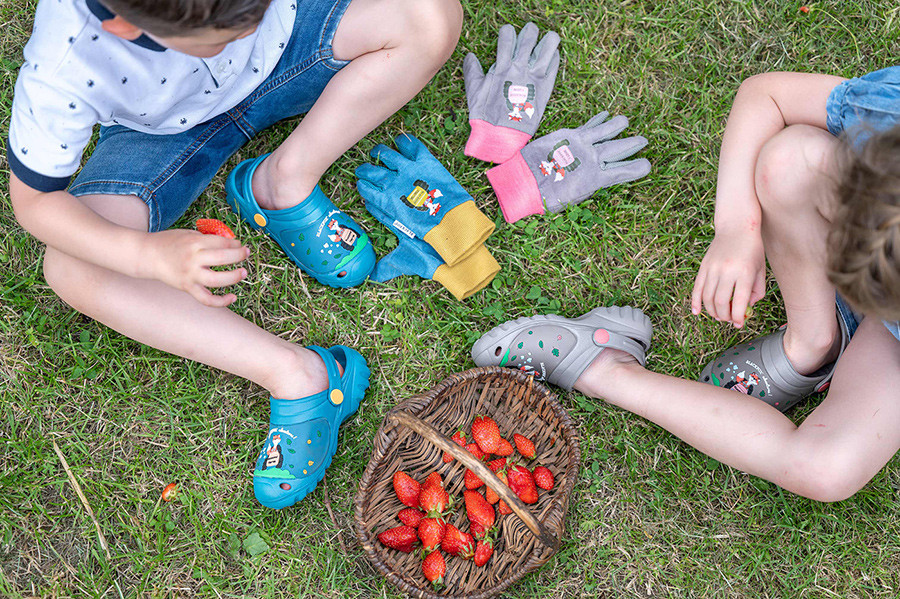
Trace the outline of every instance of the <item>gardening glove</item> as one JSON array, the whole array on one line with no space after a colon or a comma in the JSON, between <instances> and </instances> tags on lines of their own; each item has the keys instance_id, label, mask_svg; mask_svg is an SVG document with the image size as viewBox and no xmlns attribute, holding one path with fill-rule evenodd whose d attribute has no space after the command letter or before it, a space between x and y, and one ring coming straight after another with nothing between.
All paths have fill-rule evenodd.
<instances>
[{"instance_id":1,"label":"gardening glove","mask_svg":"<svg viewBox=\"0 0 900 599\"><path fill-rule=\"evenodd\" d=\"M395 139L399 153L380 143L371 152L372 157L380 160L384 167L366 163L356 169L357 188L366 201L390 217L391 224L413 238L418 238L431 246L448 266L454 266L479 248L494 230L495 224L478 210L473 199L427 149L419 140L403 133Z\"/></svg>"},{"instance_id":2,"label":"gardening glove","mask_svg":"<svg viewBox=\"0 0 900 599\"><path fill-rule=\"evenodd\" d=\"M516 37L514 26L507 24L500 28L496 62L485 75L477 57L471 53L466 56L463 67L471 130L464 154L486 161L498 163L504 162L528 143L537 130L553 88L561 57L557 49L560 39L556 32L547 32L537 45L538 29L534 23L527 23Z\"/></svg>"},{"instance_id":3,"label":"gardening glove","mask_svg":"<svg viewBox=\"0 0 900 599\"><path fill-rule=\"evenodd\" d=\"M373 216L392 231L398 237L398 247L378 262L369 277L378 282L384 282L401 275L417 275L425 279L432 279L440 283L460 301L470 296L486 286L501 269L484 244L480 244L466 258L449 267L431 246L418 237L412 236L403 228L397 227L395 220L370 201L366 201L366 207Z\"/></svg>"},{"instance_id":4,"label":"gardening glove","mask_svg":"<svg viewBox=\"0 0 900 599\"><path fill-rule=\"evenodd\" d=\"M566 206L579 203L601 188L642 178L649 173L651 166L646 158L622 161L647 145L647 140L641 136L613 139L629 125L626 116L617 116L607 121L608 113L602 112L577 129L562 129L542 137L530 143L508 161L487 171L487 176L497 196L505 219L509 224L532 214L543 214L546 210L554 213L561 212Z\"/></svg>"}]
</instances>

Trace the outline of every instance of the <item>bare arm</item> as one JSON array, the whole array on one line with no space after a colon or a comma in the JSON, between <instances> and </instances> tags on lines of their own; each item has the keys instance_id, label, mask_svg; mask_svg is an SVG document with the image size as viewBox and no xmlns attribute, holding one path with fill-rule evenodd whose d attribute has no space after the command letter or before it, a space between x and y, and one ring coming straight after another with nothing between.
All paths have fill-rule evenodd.
<instances>
[{"instance_id":1,"label":"bare arm","mask_svg":"<svg viewBox=\"0 0 900 599\"><path fill-rule=\"evenodd\" d=\"M795 124L806 124L826 129L826 104L829 94L843 78L827 75L780 72L773 72L750 77L740 86L727 122L720 153L714 226L716 235L701 264L692 293L692 312L698 315L704 305L714 318L732 323L739 328L744 323L746 309L764 295L765 261L761 233L761 209L754 182L756 164L761 150L766 142L786 127ZM732 298L730 310L717 310L712 298L724 296Z\"/></svg>"},{"instance_id":2,"label":"bare arm","mask_svg":"<svg viewBox=\"0 0 900 599\"><path fill-rule=\"evenodd\" d=\"M212 306L226 306L237 298L232 294L214 295L207 288L233 285L246 277L246 270L213 271L210 267L234 264L243 260L249 255L249 250L238 241L188 230L173 230L151 233L117 225L102 217L66 191L40 192L29 187L13 174L10 178L10 193L15 215L21 226L45 244L73 257L134 278L156 279L189 293L202 303Z\"/></svg>"}]
</instances>

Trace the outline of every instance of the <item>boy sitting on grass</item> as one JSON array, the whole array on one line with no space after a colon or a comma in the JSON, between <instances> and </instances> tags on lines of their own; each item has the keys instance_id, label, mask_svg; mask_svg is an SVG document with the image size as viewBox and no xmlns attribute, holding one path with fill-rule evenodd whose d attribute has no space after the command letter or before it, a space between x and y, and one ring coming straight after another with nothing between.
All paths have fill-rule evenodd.
<instances>
[{"instance_id":1,"label":"boy sitting on grass","mask_svg":"<svg viewBox=\"0 0 900 599\"><path fill-rule=\"evenodd\" d=\"M270 431L253 476L259 501L276 509L300 501L321 479L335 449L338 425L356 409L369 382L365 360L350 347L302 348L267 332L226 308L237 296L209 291L239 283L248 273L238 266L250 253L239 241L170 227L209 184L222 164L248 140L280 119L307 113L293 132L271 155L258 157L228 179L241 217L273 236L306 271L329 285L344 287L360 283L374 264L374 253L362 229L334 205L317 186L321 175L339 156L413 97L434 75L455 48L463 18L458 0L41 0L16 86L7 148L12 203L19 223L47 246L43 270L50 287L70 306L139 342L236 374L263 386L273 395ZM332 251L330 220L355 232L352 250ZM95 124L102 125L96 148L73 181ZM308 262L312 247L328 257ZM298 241L285 242L285 230Z\"/></svg>"},{"instance_id":2,"label":"boy sitting on grass","mask_svg":"<svg viewBox=\"0 0 900 599\"><path fill-rule=\"evenodd\" d=\"M691 301L694 315L704 307L716 319L742 328L747 307L764 296L765 258L774 271L787 311L787 327L727 350L704 369L700 383L655 373L642 368L651 325L629 308L599 308L579 319L532 317L501 326L484 336L472 350L478 365L502 363L519 366L524 354L515 350L517 361L508 361L507 347L520 347L532 330L564 348L563 354L530 353L528 360L547 370L547 378L648 418L715 459L768 480L792 492L821 501L838 501L856 494L900 449L900 327L900 66L848 80L817 74L767 73L743 82L729 117L721 149L715 217L716 235L700 267ZM831 384L826 397L798 427L782 413L806 396Z\"/></svg>"}]
</instances>

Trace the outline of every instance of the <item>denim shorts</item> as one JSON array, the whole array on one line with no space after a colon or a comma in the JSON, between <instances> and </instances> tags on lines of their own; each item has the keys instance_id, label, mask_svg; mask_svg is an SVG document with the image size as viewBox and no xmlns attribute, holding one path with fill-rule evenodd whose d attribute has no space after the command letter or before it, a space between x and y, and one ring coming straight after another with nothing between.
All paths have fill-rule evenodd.
<instances>
[{"instance_id":1,"label":"denim shorts","mask_svg":"<svg viewBox=\"0 0 900 599\"><path fill-rule=\"evenodd\" d=\"M349 62L333 58L332 43L336 30L351 0L298 0L295 23L289 42L273 72L258 88L231 110L182 133L171 135L155 135L139 132L120 125L102 127L95 150L69 188L69 193L76 196L95 194L132 195L141 198L149 207L149 232L167 229L182 216L191 204L207 187L222 165L242 146L260 131L283 119L307 112L311 108L335 73Z\"/></svg>"}]
</instances>

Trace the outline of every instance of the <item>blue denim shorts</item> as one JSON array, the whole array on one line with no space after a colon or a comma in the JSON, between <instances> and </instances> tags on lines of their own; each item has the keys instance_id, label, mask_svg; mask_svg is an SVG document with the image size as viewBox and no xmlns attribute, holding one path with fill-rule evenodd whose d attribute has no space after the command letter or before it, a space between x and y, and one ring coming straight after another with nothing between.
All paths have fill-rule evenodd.
<instances>
[{"instance_id":1,"label":"blue denim shorts","mask_svg":"<svg viewBox=\"0 0 900 599\"><path fill-rule=\"evenodd\" d=\"M335 73L349 62L333 58L332 43L336 30L351 0L298 0L295 23L290 40L273 72L258 88L231 110L182 133L171 135L155 135L139 132L120 125L101 128L96 148L69 188L71 194L77 196L96 194L133 195L143 200L150 207L149 232L155 232L169 228L207 187L222 165L242 146L260 131L283 119L307 112L311 108Z\"/></svg>"}]
</instances>

